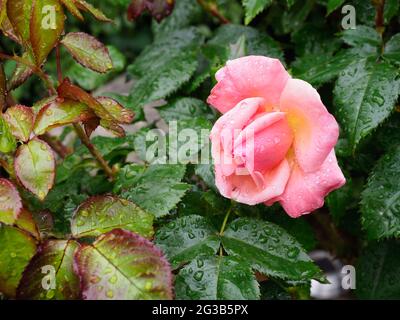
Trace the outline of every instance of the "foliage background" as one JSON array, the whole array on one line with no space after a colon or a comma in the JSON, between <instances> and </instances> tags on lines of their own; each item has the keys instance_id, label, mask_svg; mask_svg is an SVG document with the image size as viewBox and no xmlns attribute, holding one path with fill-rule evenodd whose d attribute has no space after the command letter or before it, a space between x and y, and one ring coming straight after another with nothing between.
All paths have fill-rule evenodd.
<instances>
[{"instance_id":1,"label":"foliage background","mask_svg":"<svg viewBox=\"0 0 400 320\"><path fill-rule=\"evenodd\" d=\"M68 126L57 132L61 141L75 151L64 159L57 159L56 184L43 202L23 189L19 189L27 209L33 214L43 243L49 239L70 239L72 217L77 207L91 196L111 193L132 202L154 217L155 236L150 238L166 255L173 269L175 297L181 299L309 299L310 279L322 279L318 267L307 258L306 253L316 249L327 249L345 264L356 265L357 287L349 297L365 299L400 299L400 244L397 239L400 234L400 120L398 99L400 84L400 34L399 1L333 0L244 0L243 4L235 0L177 0L172 14L158 24L147 12L132 22L125 18L129 0L92 0L91 2L115 21L111 24L100 23L88 15L83 23L68 13L67 32L83 31L93 35L108 46L115 68L106 74L99 74L84 68L73 60L66 50L62 50L62 68L65 75L85 90L112 97L136 114L133 125L126 127L128 134L122 138L96 136L91 140L117 173L115 181L110 182ZM219 115L204 103L215 82L214 74L229 59L252 54L279 58L293 76L308 81L317 88L324 103L340 124L341 131L336 153L348 182L343 188L330 194L323 208L305 217L293 220L286 215L280 207L248 206L230 202L219 195L213 183L212 167L208 165L161 165L146 163L143 156L146 131L156 127L164 128L164 121L178 120L178 128L210 128ZM48 94L37 76L33 76L13 92L14 100L29 107ZM21 273L13 276L20 278L34 252L22 252L18 263L10 262L8 253L19 243L5 242L4 236L0 245L0 282L9 276L7 266L13 265ZM343 31L341 7L349 3L356 8L357 28ZM20 48L7 38L0 37L1 52L20 53ZM56 60L52 52L44 69L56 80ZM44 299L64 298L58 286L54 293L34 297ZM9 78L16 64L7 60L3 66ZM376 18L383 3L382 21ZM13 294L3 293L2 298L13 298ZM7 170L2 170L0 176L7 177ZM231 23L223 23L221 16ZM98 229L103 225L99 218Z\"/></svg>"}]
</instances>

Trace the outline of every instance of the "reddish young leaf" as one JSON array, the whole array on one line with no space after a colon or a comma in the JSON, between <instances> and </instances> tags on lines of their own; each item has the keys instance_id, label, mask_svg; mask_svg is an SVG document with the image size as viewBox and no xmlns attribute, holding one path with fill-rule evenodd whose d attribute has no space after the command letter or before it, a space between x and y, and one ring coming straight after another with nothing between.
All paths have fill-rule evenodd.
<instances>
[{"instance_id":1,"label":"reddish young leaf","mask_svg":"<svg viewBox=\"0 0 400 320\"><path fill-rule=\"evenodd\" d=\"M63 5L77 18L82 21L84 21L84 18L79 9L75 3L75 0L60 0Z\"/></svg>"},{"instance_id":2,"label":"reddish young leaf","mask_svg":"<svg viewBox=\"0 0 400 320\"><path fill-rule=\"evenodd\" d=\"M29 140L33 128L34 120L34 113L32 108L21 105L16 105L7 109L7 110L4 114L5 119L8 123L14 136L19 140L25 142Z\"/></svg>"},{"instance_id":3,"label":"reddish young leaf","mask_svg":"<svg viewBox=\"0 0 400 320\"><path fill-rule=\"evenodd\" d=\"M44 200L49 191L52 187L54 183L55 171L55 158L52 149L44 142L36 138L23 145L18 148L14 165L15 167L15 172L19 180L23 186L37 196L40 200Z\"/></svg>"},{"instance_id":4,"label":"reddish young leaf","mask_svg":"<svg viewBox=\"0 0 400 320\"><path fill-rule=\"evenodd\" d=\"M8 17L5 13L6 10L3 10L1 17L2 21L1 22L1 29L5 36L17 43L20 44L22 44L21 40L17 34L16 33ZM3 5L6 6L6 4Z\"/></svg>"},{"instance_id":5,"label":"reddish young leaf","mask_svg":"<svg viewBox=\"0 0 400 320\"><path fill-rule=\"evenodd\" d=\"M12 26L13 30L17 36L22 42L26 46L28 46L30 38L30 20L33 0L12 0L7 2L7 15Z\"/></svg>"},{"instance_id":6,"label":"reddish young leaf","mask_svg":"<svg viewBox=\"0 0 400 320\"><path fill-rule=\"evenodd\" d=\"M150 300L173 299L172 286L172 274L170 266L160 250L149 241L129 231L118 229L114 230L101 236L91 245L85 245L78 250L75 256L75 268L78 272L81 281L82 295L85 300L110 300L114 299L119 300Z\"/></svg>"},{"instance_id":7,"label":"reddish young leaf","mask_svg":"<svg viewBox=\"0 0 400 320\"><path fill-rule=\"evenodd\" d=\"M87 136L90 137L91 135L97 128L100 124L100 118L96 117L94 118L84 122L84 128Z\"/></svg>"},{"instance_id":8,"label":"reddish young leaf","mask_svg":"<svg viewBox=\"0 0 400 320\"><path fill-rule=\"evenodd\" d=\"M30 41L34 55L35 55L36 65L41 66L58 41L64 29L64 24L65 16L61 5L58 0L33 0L30 21Z\"/></svg>"},{"instance_id":9,"label":"reddish young leaf","mask_svg":"<svg viewBox=\"0 0 400 320\"><path fill-rule=\"evenodd\" d=\"M90 35L82 32L77 32L73 33L69 33L62 39L61 43L64 45L74 58L75 60L84 66L93 70L100 73L104 73L112 69L113 67L112 61L108 50L106 46Z\"/></svg>"},{"instance_id":10,"label":"reddish young leaf","mask_svg":"<svg viewBox=\"0 0 400 320\"><path fill-rule=\"evenodd\" d=\"M14 71L8 84L8 91L14 90L15 89L24 83L33 73L32 69L27 66L26 65L21 63L17 63L17 65ZM35 60L32 54L27 51L22 55L22 59L27 61L30 64L34 64Z\"/></svg>"},{"instance_id":11,"label":"reddish young leaf","mask_svg":"<svg viewBox=\"0 0 400 320\"><path fill-rule=\"evenodd\" d=\"M114 119L104 107L93 97L88 93L82 89L72 84L68 79L64 79L63 83L59 86L57 90L60 97L77 101L85 104L94 111L97 116L101 118L106 120L113 121Z\"/></svg>"},{"instance_id":12,"label":"reddish young leaf","mask_svg":"<svg viewBox=\"0 0 400 320\"><path fill-rule=\"evenodd\" d=\"M97 20L105 22L112 22L112 19L109 19L103 12L96 8L92 5L83 0L76 0L76 3L79 8L88 12L92 14Z\"/></svg>"},{"instance_id":13,"label":"reddish young leaf","mask_svg":"<svg viewBox=\"0 0 400 320\"><path fill-rule=\"evenodd\" d=\"M101 119L100 122L100 126L109 131L113 134L118 137L125 137L125 133L124 129L120 126L114 121L105 120Z\"/></svg>"},{"instance_id":14,"label":"reddish young leaf","mask_svg":"<svg viewBox=\"0 0 400 320\"><path fill-rule=\"evenodd\" d=\"M106 110L110 113L116 122L127 124L130 124L133 120L135 116L134 112L123 107L120 103L113 99L108 97L96 97L97 101L101 103Z\"/></svg>"},{"instance_id":15,"label":"reddish young leaf","mask_svg":"<svg viewBox=\"0 0 400 320\"><path fill-rule=\"evenodd\" d=\"M128 20L134 20L141 15L144 10L147 9L153 17L159 22L166 17L171 14L174 7L175 1L173 0L133 0L128 8Z\"/></svg>"},{"instance_id":16,"label":"reddish young leaf","mask_svg":"<svg viewBox=\"0 0 400 320\"><path fill-rule=\"evenodd\" d=\"M15 187L9 180L0 177L0 222L8 224L13 224L18 217L20 213L22 208L22 204L20 196L17 189Z\"/></svg>"},{"instance_id":17,"label":"reddish young leaf","mask_svg":"<svg viewBox=\"0 0 400 320\"><path fill-rule=\"evenodd\" d=\"M49 240L41 245L25 270L22 277L17 290L17 298L27 300L27 299L38 300L75 300L80 298L80 288L79 277L74 273L73 264L74 254L80 245L75 240Z\"/></svg>"},{"instance_id":18,"label":"reddish young leaf","mask_svg":"<svg viewBox=\"0 0 400 320\"><path fill-rule=\"evenodd\" d=\"M22 208L18 217L16 221L15 220L15 225L21 229L24 230L28 232L37 239L40 240L40 235L38 227L32 215L29 211L24 208Z\"/></svg>"},{"instance_id":19,"label":"reddish young leaf","mask_svg":"<svg viewBox=\"0 0 400 320\"><path fill-rule=\"evenodd\" d=\"M92 111L87 105L73 100L67 99L56 99L48 104L41 108L36 118L34 127L34 131L36 135L41 135L51 129L68 124L86 121L90 119L95 117L95 115Z\"/></svg>"}]
</instances>

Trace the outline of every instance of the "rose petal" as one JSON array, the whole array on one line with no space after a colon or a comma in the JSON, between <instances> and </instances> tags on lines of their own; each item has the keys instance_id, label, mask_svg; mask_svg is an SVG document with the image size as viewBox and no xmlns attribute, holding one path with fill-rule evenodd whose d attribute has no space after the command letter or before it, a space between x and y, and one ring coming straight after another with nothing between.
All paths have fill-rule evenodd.
<instances>
[{"instance_id":1,"label":"rose petal","mask_svg":"<svg viewBox=\"0 0 400 320\"><path fill-rule=\"evenodd\" d=\"M251 174L254 171L265 172L274 168L284 159L293 141L293 134L289 126L284 113L276 112L267 113L253 121L251 124L244 129L235 141L234 155L235 159L240 158L242 162L246 164L246 167Z\"/></svg>"},{"instance_id":2,"label":"rose petal","mask_svg":"<svg viewBox=\"0 0 400 320\"><path fill-rule=\"evenodd\" d=\"M289 79L283 91L280 102L280 110L286 112L291 127L294 132L294 145L295 153L299 166L306 172L310 172L314 171L321 166L337 142L339 133L339 128L335 119L327 110L322 102L318 93L311 85L304 81L296 79Z\"/></svg>"},{"instance_id":3,"label":"rose petal","mask_svg":"<svg viewBox=\"0 0 400 320\"><path fill-rule=\"evenodd\" d=\"M324 197L329 193L345 184L345 178L338 165L334 150L332 150L325 161L322 165L319 170L311 173L306 173L294 162L292 166L292 172L284 192L278 199L285 210L291 217L295 218L308 213L321 207L324 205Z\"/></svg>"},{"instance_id":4,"label":"rose petal","mask_svg":"<svg viewBox=\"0 0 400 320\"><path fill-rule=\"evenodd\" d=\"M217 85L213 88L207 101L211 105L223 113L224 113L235 107L241 100L252 97L263 97L266 101L266 107L271 109L279 104L280 96L285 86L287 81L290 77L279 60L261 56L247 56L233 60L227 62L226 66L221 69L216 73Z\"/></svg>"}]
</instances>

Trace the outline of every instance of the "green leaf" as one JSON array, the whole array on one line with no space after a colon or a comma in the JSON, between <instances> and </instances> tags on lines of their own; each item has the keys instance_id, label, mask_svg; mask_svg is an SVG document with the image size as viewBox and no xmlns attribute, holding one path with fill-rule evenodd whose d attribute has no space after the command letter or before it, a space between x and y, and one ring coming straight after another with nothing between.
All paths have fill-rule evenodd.
<instances>
[{"instance_id":1,"label":"green leaf","mask_svg":"<svg viewBox=\"0 0 400 320\"><path fill-rule=\"evenodd\" d=\"M92 91L96 89L110 80L117 74L123 71L126 65L126 58L118 49L113 46L107 46L113 65L113 69L109 72L105 74L100 74L85 67L78 63L71 64L70 68L65 71L66 76L67 76L85 90Z\"/></svg>"},{"instance_id":2,"label":"green leaf","mask_svg":"<svg viewBox=\"0 0 400 320\"><path fill-rule=\"evenodd\" d=\"M294 76L310 83L315 86L319 86L334 79L351 63L357 60L357 56L347 50L343 50L332 57L332 56L319 53L311 55L307 54L295 60L292 65L292 71Z\"/></svg>"},{"instance_id":3,"label":"green leaf","mask_svg":"<svg viewBox=\"0 0 400 320\"><path fill-rule=\"evenodd\" d=\"M72 219L71 226L72 235L77 238L91 236L97 236L117 228L125 229L136 233L146 238L150 238L154 235L153 226L153 216L143 210L133 203L127 200L112 196L95 196L90 198L78 207Z\"/></svg>"},{"instance_id":4,"label":"green leaf","mask_svg":"<svg viewBox=\"0 0 400 320\"><path fill-rule=\"evenodd\" d=\"M250 267L247 263L234 257L217 256L211 257L200 257L194 260L180 271L176 278L175 287L177 299L188 300L253 300L259 299L260 293L258 284Z\"/></svg>"},{"instance_id":5,"label":"green leaf","mask_svg":"<svg viewBox=\"0 0 400 320\"><path fill-rule=\"evenodd\" d=\"M37 196L40 200L44 200L49 191L52 187L54 183L55 171L55 161L52 149L44 142L36 138L19 147L17 151L17 155L15 159L15 171L18 178L24 187Z\"/></svg>"},{"instance_id":6,"label":"green leaf","mask_svg":"<svg viewBox=\"0 0 400 320\"><path fill-rule=\"evenodd\" d=\"M389 24L389 23L393 17L395 17L398 13L400 4L398 0L386 0L384 6L384 16L385 24Z\"/></svg>"},{"instance_id":7,"label":"green leaf","mask_svg":"<svg viewBox=\"0 0 400 320\"><path fill-rule=\"evenodd\" d=\"M172 93L179 89L182 85L188 81L196 70L198 63L197 59L199 48L203 40L197 29L193 28L173 32L167 37L156 40L153 44L145 49L138 57L133 64L129 66L128 71L132 74L140 77L132 91L130 98L133 104L141 107L147 103L168 97Z\"/></svg>"},{"instance_id":8,"label":"green leaf","mask_svg":"<svg viewBox=\"0 0 400 320\"><path fill-rule=\"evenodd\" d=\"M395 147L380 159L377 165L371 173L366 187L362 194L361 208L362 216L362 224L366 231L370 239L376 239L400 236L400 186L398 182L398 176L400 172L400 147Z\"/></svg>"},{"instance_id":9,"label":"green leaf","mask_svg":"<svg viewBox=\"0 0 400 320\"><path fill-rule=\"evenodd\" d=\"M32 259L24 272L17 291L17 298L25 300L77 300L80 296L80 284L78 276L75 273L73 267L74 253L81 246L75 240L48 240L39 247L38 252ZM54 287L51 286L53 283Z\"/></svg>"},{"instance_id":10,"label":"green leaf","mask_svg":"<svg viewBox=\"0 0 400 320\"><path fill-rule=\"evenodd\" d=\"M259 31L255 28L232 24L227 24L218 28L215 35L206 45L226 50L229 50L229 46L238 42L238 41L243 35L246 39L246 50L248 55L264 55L273 58L277 58L283 62L284 62L283 53L278 43L266 34ZM222 61L224 65L226 61Z\"/></svg>"},{"instance_id":11,"label":"green leaf","mask_svg":"<svg viewBox=\"0 0 400 320\"><path fill-rule=\"evenodd\" d=\"M400 83L397 70L386 62L378 63L368 59L363 59L349 65L346 69L342 71L339 77L334 90L334 99L337 109L336 114L349 141L349 145L354 152L358 144L361 140L375 129L389 116L394 108L399 93Z\"/></svg>"},{"instance_id":12,"label":"green leaf","mask_svg":"<svg viewBox=\"0 0 400 320\"><path fill-rule=\"evenodd\" d=\"M25 106L20 105L16 105L7 109L3 116L8 123L14 136L21 141L25 142L29 140L33 128L34 120L34 114L33 109Z\"/></svg>"},{"instance_id":13,"label":"green leaf","mask_svg":"<svg viewBox=\"0 0 400 320\"><path fill-rule=\"evenodd\" d=\"M25 268L36 251L36 245L34 239L24 232L16 228L7 226L0 224L0 244L1 242L0 251L0 292L1 292L10 297L15 297L17 287Z\"/></svg>"},{"instance_id":14,"label":"green leaf","mask_svg":"<svg viewBox=\"0 0 400 320\"><path fill-rule=\"evenodd\" d=\"M75 101L68 99L55 99L40 109L36 117L34 127L34 131L36 135L41 135L50 130L54 128L62 126L73 123L83 122L95 117L95 115L89 107L85 104Z\"/></svg>"},{"instance_id":15,"label":"green leaf","mask_svg":"<svg viewBox=\"0 0 400 320\"><path fill-rule=\"evenodd\" d=\"M220 245L216 230L209 223L206 218L196 215L191 215L178 218L161 227L157 232L155 236L155 243L164 253L170 262L173 269L177 269L181 265L186 263L201 255L206 255L210 256L215 255Z\"/></svg>"},{"instance_id":16,"label":"green leaf","mask_svg":"<svg viewBox=\"0 0 400 320\"><path fill-rule=\"evenodd\" d=\"M16 148L16 142L15 138L12 134L11 129L9 125L5 119L3 114L0 114L0 152L5 153L9 153L13 152Z\"/></svg>"},{"instance_id":17,"label":"green leaf","mask_svg":"<svg viewBox=\"0 0 400 320\"><path fill-rule=\"evenodd\" d=\"M15 221L15 225L20 229L28 232L37 239L40 240L40 235L37 224L36 223L32 215L29 211L24 208L23 207L19 214L17 220Z\"/></svg>"},{"instance_id":18,"label":"green leaf","mask_svg":"<svg viewBox=\"0 0 400 320\"><path fill-rule=\"evenodd\" d=\"M356 29L350 29L343 31L341 37L344 42L349 45L354 47L358 47L367 52L376 53L380 48L382 41L380 34L373 28L368 26L359 25Z\"/></svg>"},{"instance_id":19,"label":"green leaf","mask_svg":"<svg viewBox=\"0 0 400 320\"><path fill-rule=\"evenodd\" d=\"M329 15L334 11L341 6L342 6L345 1L346 0L328 0L327 7L327 15Z\"/></svg>"},{"instance_id":20,"label":"green leaf","mask_svg":"<svg viewBox=\"0 0 400 320\"><path fill-rule=\"evenodd\" d=\"M37 66L41 66L46 59L48 55L57 43L64 29L64 22L65 18L62 7L58 0L35 0L32 4L30 19L30 42L35 58Z\"/></svg>"},{"instance_id":21,"label":"green leaf","mask_svg":"<svg viewBox=\"0 0 400 320\"><path fill-rule=\"evenodd\" d=\"M203 164L199 163L201 164L197 164L195 170L195 174L199 176L206 184L207 186L216 191L217 189L215 185L215 176L214 165L212 164Z\"/></svg>"},{"instance_id":22,"label":"green leaf","mask_svg":"<svg viewBox=\"0 0 400 320\"><path fill-rule=\"evenodd\" d=\"M283 229L275 224L254 219L240 218L231 223L221 238L224 249L231 255L237 256L251 264L252 268L266 275L279 278L293 280L303 280L312 279L323 280L322 274L320 270L312 261L298 242Z\"/></svg>"},{"instance_id":23,"label":"green leaf","mask_svg":"<svg viewBox=\"0 0 400 320\"><path fill-rule=\"evenodd\" d=\"M9 180L0 177L0 222L8 224L13 224L18 217L20 213L22 208L22 204L20 196L16 188Z\"/></svg>"},{"instance_id":24,"label":"green leaf","mask_svg":"<svg viewBox=\"0 0 400 320\"><path fill-rule=\"evenodd\" d=\"M95 38L85 33L81 32L71 32L64 37L61 42L67 49L75 59L78 62L84 66L93 70L100 73L104 73L112 69L113 67L112 61L107 48L100 42Z\"/></svg>"},{"instance_id":25,"label":"green leaf","mask_svg":"<svg viewBox=\"0 0 400 320\"><path fill-rule=\"evenodd\" d=\"M272 4L272 0L242 0L242 3L245 9L245 24L247 25L260 13Z\"/></svg>"},{"instance_id":26,"label":"green leaf","mask_svg":"<svg viewBox=\"0 0 400 320\"><path fill-rule=\"evenodd\" d=\"M185 172L185 165L180 165L161 164L159 165L152 165L148 167L142 173L137 174L136 166L128 165L121 169L116 181L115 190L123 190L121 196L135 203L144 209L158 217L166 215L176 206L189 188L189 185L181 182ZM134 172L132 175L132 167Z\"/></svg>"},{"instance_id":27,"label":"green leaf","mask_svg":"<svg viewBox=\"0 0 400 320\"><path fill-rule=\"evenodd\" d=\"M76 265L81 281L82 295L84 299L91 300L157 300L172 299L172 276L169 264L163 256L160 250L149 241L133 233L119 229L116 229L106 234L101 236L91 245L83 246L76 254Z\"/></svg>"},{"instance_id":28,"label":"green leaf","mask_svg":"<svg viewBox=\"0 0 400 320\"><path fill-rule=\"evenodd\" d=\"M383 57L389 60L389 61L399 65L400 63L400 33L399 33L395 35L394 35L385 45Z\"/></svg>"},{"instance_id":29,"label":"green leaf","mask_svg":"<svg viewBox=\"0 0 400 320\"><path fill-rule=\"evenodd\" d=\"M158 109L161 117L167 122L175 120L187 120L199 117L201 117L212 120L213 119L213 115L210 108L201 100L195 98L191 98L181 97L171 101L166 105L159 108Z\"/></svg>"},{"instance_id":30,"label":"green leaf","mask_svg":"<svg viewBox=\"0 0 400 320\"><path fill-rule=\"evenodd\" d=\"M399 264L400 258L400 246L398 241L385 241L387 242L372 243L363 251L358 261L356 269L357 271L357 284L356 295L361 299L397 299L400 294Z\"/></svg>"}]
</instances>

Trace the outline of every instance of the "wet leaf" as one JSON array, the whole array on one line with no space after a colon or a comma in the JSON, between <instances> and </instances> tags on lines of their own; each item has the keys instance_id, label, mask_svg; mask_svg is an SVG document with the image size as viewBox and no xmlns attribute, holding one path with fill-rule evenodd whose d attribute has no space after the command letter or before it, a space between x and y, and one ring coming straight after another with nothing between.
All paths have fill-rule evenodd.
<instances>
[{"instance_id":1,"label":"wet leaf","mask_svg":"<svg viewBox=\"0 0 400 320\"><path fill-rule=\"evenodd\" d=\"M63 5L77 18L82 21L84 20L84 18L81 13L75 2L77 1L73 0L60 0Z\"/></svg>"},{"instance_id":2,"label":"wet leaf","mask_svg":"<svg viewBox=\"0 0 400 320\"><path fill-rule=\"evenodd\" d=\"M44 142L36 138L19 147L17 151L17 155L15 161L15 171L18 178L24 187L37 196L40 200L44 200L49 191L53 186L55 174L55 161L52 149Z\"/></svg>"},{"instance_id":3,"label":"wet leaf","mask_svg":"<svg viewBox=\"0 0 400 320\"><path fill-rule=\"evenodd\" d=\"M30 19L33 1L34 0L13 0L11 1L7 1L7 15L16 34L22 41L26 47L29 43L30 39Z\"/></svg>"},{"instance_id":4,"label":"wet leaf","mask_svg":"<svg viewBox=\"0 0 400 320\"><path fill-rule=\"evenodd\" d=\"M217 230L208 222L206 218L196 215L190 215L175 219L161 227L157 232L155 236L155 244L162 249L174 269L192 260L201 255L206 255L210 256L215 255L220 245L220 242L217 235Z\"/></svg>"},{"instance_id":5,"label":"wet leaf","mask_svg":"<svg viewBox=\"0 0 400 320\"><path fill-rule=\"evenodd\" d=\"M313 262L299 243L283 229L272 223L254 219L244 218L239 218L231 223L221 238L224 249L229 255L233 255L248 262L256 270L268 276L291 280L323 279L322 272Z\"/></svg>"},{"instance_id":6,"label":"wet leaf","mask_svg":"<svg viewBox=\"0 0 400 320\"><path fill-rule=\"evenodd\" d=\"M95 117L95 115L89 107L85 104L75 101L68 99L55 99L48 104L41 108L37 115L34 127L34 131L36 135L41 135L51 129L68 124L82 122L86 121Z\"/></svg>"},{"instance_id":7,"label":"wet leaf","mask_svg":"<svg viewBox=\"0 0 400 320\"><path fill-rule=\"evenodd\" d=\"M0 292L11 298L15 297L17 287L25 268L36 251L36 244L33 238L26 233L16 228L0 224Z\"/></svg>"},{"instance_id":8,"label":"wet leaf","mask_svg":"<svg viewBox=\"0 0 400 320\"><path fill-rule=\"evenodd\" d=\"M7 109L3 116L8 123L13 134L18 140L25 142L29 140L33 128L34 120L34 113L32 108L21 105L16 105Z\"/></svg>"},{"instance_id":9,"label":"wet leaf","mask_svg":"<svg viewBox=\"0 0 400 320\"><path fill-rule=\"evenodd\" d=\"M176 278L176 293L177 299L188 300L256 300L260 297L259 286L249 264L235 257L219 256L203 256L197 258L182 269L180 271Z\"/></svg>"},{"instance_id":10,"label":"wet leaf","mask_svg":"<svg viewBox=\"0 0 400 320\"><path fill-rule=\"evenodd\" d=\"M78 62L84 66L93 70L97 72L104 73L112 69L113 67L112 61L107 48L100 42L92 36L82 32L71 32L64 37L61 42L67 49L75 59Z\"/></svg>"},{"instance_id":11,"label":"wet leaf","mask_svg":"<svg viewBox=\"0 0 400 320\"><path fill-rule=\"evenodd\" d=\"M17 189L9 180L0 177L0 222L8 224L13 224L20 214L22 208L22 204L20 196Z\"/></svg>"},{"instance_id":12,"label":"wet leaf","mask_svg":"<svg viewBox=\"0 0 400 320\"><path fill-rule=\"evenodd\" d=\"M172 299L172 276L170 267L160 250L149 241L131 232L118 229L116 229L106 234L101 236L91 245L85 245L76 253L76 268L79 273L81 284L83 298L87 300L149 300Z\"/></svg>"},{"instance_id":13,"label":"wet leaf","mask_svg":"<svg viewBox=\"0 0 400 320\"><path fill-rule=\"evenodd\" d=\"M76 0L76 4L80 9L88 12L94 16L97 20L104 22L112 22L112 19L110 19L101 11L89 3L83 0Z\"/></svg>"},{"instance_id":14,"label":"wet leaf","mask_svg":"<svg viewBox=\"0 0 400 320\"><path fill-rule=\"evenodd\" d=\"M97 97L96 99L111 115L114 118L115 122L126 124L130 124L133 120L135 116L134 112L123 107L119 102L114 99L107 97Z\"/></svg>"},{"instance_id":15,"label":"wet leaf","mask_svg":"<svg viewBox=\"0 0 400 320\"><path fill-rule=\"evenodd\" d=\"M273 0L242 0L243 5L245 9L245 24L248 25L255 17L272 4Z\"/></svg>"},{"instance_id":16,"label":"wet leaf","mask_svg":"<svg viewBox=\"0 0 400 320\"><path fill-rule=\"evenodd\" d=\"M142 14L145 9L159 22L164 18L169 15L170 15L174 7L175 0L132 0L132 1L128 8L128 20L134 20Z\"/></svg>"},{"instance_id":17,"label":"wet leaf","mask_svg":"<svg viewBox=\"0 0 400 320\"><path fill-rule=\"evenodd\" d=\"M96 196L90 198L78 207L72 219L71 233L76 237L98 236L102 234L117 228L125 229L136 233L146 238L151 238L153 235L153 216L142 209L132 202L113 196Z\"/></svg>"},{"instance_id":18,"label":"wet leaf","mask_svg":"<svg viewBox=\"0 0 400 320\"><path fill-rule=\"evenodd\" d=\"M16 221L15 220L15 224L19 229L24 230L28 232L34 237L39 240L40 240L40 235L38 227L32 215L29 211L24 208L23 207Z\"/></svg>"},{"instance_id":19,"label":"wet leaf","mask_svg":"<svg viewBox=\"0 0 400 320\"><path fill-rule=\"evenodd\" d=\"M9 153L13 152L16 148L16 142L15 138L12 134L12 132L10 127L8 123L4 118L4 115L0 113L0 152L5 153Z\"/></svg>"},{"instance_id":20,"label":"wet leaf","mask_svg":"<svg viewBox=\"0 0 400 320\"><path fill-rule=\"evenodd\" d=\"M79 279L73 269L74 253L79 247L79 243L73 240L49 240L44 243L38 248L38 252L29 263L24 272L17 291L17 298L25 300L75 300L80 298L80 286Z\"/></svg>"}]
</instances>

